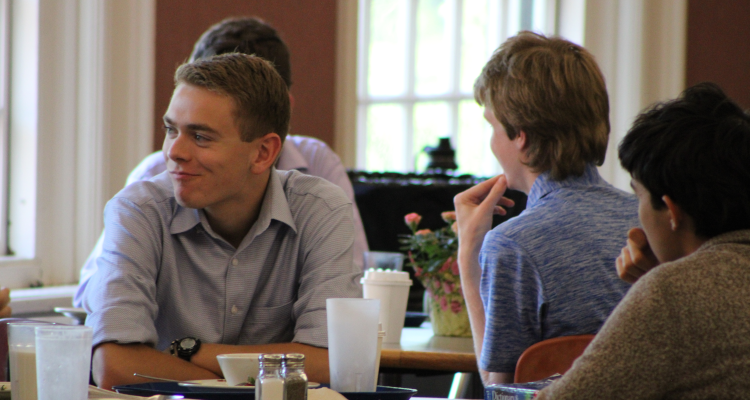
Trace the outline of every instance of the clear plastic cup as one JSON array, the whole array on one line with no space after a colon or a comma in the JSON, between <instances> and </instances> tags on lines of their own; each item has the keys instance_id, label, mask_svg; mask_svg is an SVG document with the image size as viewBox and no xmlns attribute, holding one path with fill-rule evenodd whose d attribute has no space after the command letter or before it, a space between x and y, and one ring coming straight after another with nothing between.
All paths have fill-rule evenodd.
<instances>
[{"instance_id":1,"label":"clear plastic cup","mask_svg":"<svg viewBox=\"0 0 750 400\"><path fill-rule=\"evenodd\" d=\"M363 294L364 298L373 299L380 299L381 305L379 319L385 332L385 337L382 343L391 344L396 344L400 343L401 333L404 327L405 317L410 287L412 283L408 273L404 272L388 270L367 270L361 281L363 285Z\"/></svg>"},{"instance_id":2,"label":"clear plastic cup","mask_svg":"<svg viewBox=\"0 0 750 400\"><path fill-rule=\"evenodd\" d=\"M404 254L396 252L370 251L366 251L364 254L364 269L377 269L401 271L403 267Z\"/></svg>"},{"instance_id":3,"label":"clear plastic cup","mask_svg":"<svg viewBox=\"0 0 750 400\"><path fill-rule=\"evenodd\" d=\"M36 353L35 328L38 326L48 326L48 323L38 322L15 322L8 324L8 339L11 383L13 400L37 400Z\"/></svg>"},{"instance_id":4,"label":"clear plastic cup","mask_svg":"<svg viewBox=\"0 0 750 400\"><path fill-rule=\"evenodd\" d=\"M92 349L92 328L85 326L59 325L48 325L35 327L36 339L36 353L37 391L39 400L57 400L61 399L74 400L86 400L88 396L88 389Z\"/></svg>"},{"instance_id":5,"label":"clear plastic cup","mask_svg":"<svg viewBox=\"0 0 750 400\"><path fill-rule=\"evenodd\" d=\"M376 371L378 330L378 320L380 308L380 301L373 299L349 298L336 298L326 300L331 389L340 392L374 392L376 388Z\"/></svg>"}]
</instances>

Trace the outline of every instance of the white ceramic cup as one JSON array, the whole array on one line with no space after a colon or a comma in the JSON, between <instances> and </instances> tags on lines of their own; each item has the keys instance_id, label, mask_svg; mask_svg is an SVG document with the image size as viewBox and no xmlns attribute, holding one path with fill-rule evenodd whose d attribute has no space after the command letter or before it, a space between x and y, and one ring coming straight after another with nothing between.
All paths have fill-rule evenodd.
<instances>
[{"instance_id":1,"label":"white ceramic cup","mask_svg":"<svg viewBox=\"0 0 750 400\"><path fill-rule=\"evenodd\" d=\"M394 252L372 251L364 251L364 269L384 269L400 271L402 270L403 266L404 255L402 253Z\"/></svg>"},{"instance_id":2,"label":"white ceramic cup","mask_svg":"<svg viewBox=\"0 0 750 400\"><path fill-rule=\"evenodd\" d=\"M259 357L262 353L236 353L234 354L225 354L217 355L217 359L225 379L230 387L245 383L249 383L254 385L259 373Z\"/></svg>"},{"instance_id":3,"label":"white ceramic cup","mask_svg":"<svg viewBox=\"0 0 750 400\"><path fill-rule=\"evenodd\" d=\"M50 325L46 323L17 322L19 323L8 323L8 336L10 371L13 400L37 400L36 357L35 327L39 326Z\"/></svg>"},{"instance_id":4,"label":"white ceramic cup","mask_svg":"<svg viewBox=\"0 0 750 400\"><path fill-rule=\"evenodd\" d=\"M340 392L374 392L376 388L376 367L378 332L378 320L381 301L374 299L348 298L335 298L326 300L331 389Z\"/></svg>"},{"instance_id":5,"label":"white ceramic cup","mask_svg":"<svg viewBox=\"0 0 750 400\"><path fill-rule=\"evenodd\" d=\"M74 400L87 400L92 350L92 328L87 326L57 325L42 325L35 328L37 388L38 400L57 400L61 399Z\"/></svg>"},{"instance_id":6,"label":"white ceramic cup","mask_svg":"<svg viewBox=\"0 0 750 400\"><path fill-rule=\"evenodd\" d=\"M367 270L361 281L363 285L363 292L364 298L373 299L379 299L381 304L379 320L382 324L385 335L383 343L388 344L396 344L400 343L401 334L404 324L409 292L412 282L407 272L394 271L388 270Z\"/></svg>"}]
</instances>

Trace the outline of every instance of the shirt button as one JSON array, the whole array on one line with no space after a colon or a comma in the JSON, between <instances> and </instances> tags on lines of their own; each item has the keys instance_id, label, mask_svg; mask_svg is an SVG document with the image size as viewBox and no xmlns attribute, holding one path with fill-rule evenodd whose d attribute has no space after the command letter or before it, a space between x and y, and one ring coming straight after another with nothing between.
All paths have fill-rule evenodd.
<instances>
[{"instance_id":1,"label":"shirt button","mask_svg":"<svg viewBox=\"0 0 750 400\"><path fill-rule=\"evenodd\" d=\"M238 307L235 305L233 305L231 309L231 313L233 314L237 314L238 312Z\"/></svg>"},{"instance_id":2,"label":"shirt button","mask_svg":"<svg viewBox=\"0 0 750 400\"><path fill-rule=\"evenodd\" d=\"M237 259L236 258L232 260L232 264L233 266L237 266L239 263Z\"/></svg>"}]
</instances>

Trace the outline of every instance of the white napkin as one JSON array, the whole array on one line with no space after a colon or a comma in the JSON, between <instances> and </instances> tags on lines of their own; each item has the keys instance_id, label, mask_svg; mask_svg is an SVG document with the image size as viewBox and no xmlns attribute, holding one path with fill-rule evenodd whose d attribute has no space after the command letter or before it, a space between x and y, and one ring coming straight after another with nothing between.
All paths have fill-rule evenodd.
<instances>
[{"instance_id":1,"label":"white napkin","mask_svg":"<svg viewBox=\"0 0 750 400\"><path fill-rule=\"evenodd\" d=\"M338 392L328 388L322 387L315 389L308 389L308 400L348 400Z\"/></svg>"}]
</instances>

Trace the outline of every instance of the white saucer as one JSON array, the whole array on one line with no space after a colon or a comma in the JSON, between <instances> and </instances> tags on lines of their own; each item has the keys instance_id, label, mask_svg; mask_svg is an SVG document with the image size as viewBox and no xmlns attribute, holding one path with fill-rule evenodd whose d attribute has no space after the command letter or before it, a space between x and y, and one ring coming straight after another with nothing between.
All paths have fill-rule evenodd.
<instances>
[{"instance_id":1,"label":"white saucer","mask_svg":"<svg viewBox=\"0 0 750 400\"><path fill-rule=\"evenodd\" d=\"M228 385L225 379L208 379L206 380L197 380L183 381L178 383L179 386L202 387L211 388L234 389L254 389L256 386L232 386Z\"/></svg>"},{"instance_id":2,"label":"white saucer","mask_svg":"<svg viewBox=\"0 0 750 400\"><path fill-rule=\"evenodd\" d=\"M206 380L197 380L183 381L178 383L179 386L200 387L212 388L231 389L254 389L256 386L229 386L225 379L210 379ZM308 388L315 388L320 386L320 384L316 382L308 382Z\"/></svg>"}]
</instances>

